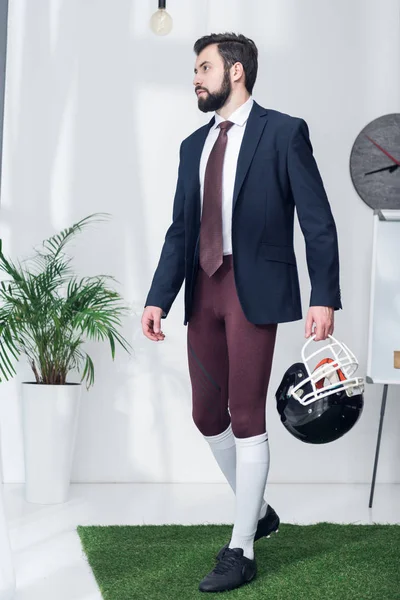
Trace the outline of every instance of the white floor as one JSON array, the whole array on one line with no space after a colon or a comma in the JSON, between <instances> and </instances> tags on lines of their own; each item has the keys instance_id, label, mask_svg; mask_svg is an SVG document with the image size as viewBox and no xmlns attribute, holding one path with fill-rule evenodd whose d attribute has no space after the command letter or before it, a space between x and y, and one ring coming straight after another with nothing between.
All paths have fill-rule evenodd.
<instances>
[{"instance_id":1,"label":"white floor","mask_svg":"<svg viewBox=\"0 0 400 600\"><path fill-rule=\"evenodd\" d=\"M210 523L233 523L234 497L227 484L71 484L70 499L66 504L52 505L29 504L24 499L24 486L20 484L5 484L3 488L5 509L10 535L17 581L17 600L101 600L101 596L80 544L80 540L75 529L78 524L157 524L172 523L187 524ZM282 522L304 524L323 521L364 524L379 523L400 523L400 484L380 484L376 486L373 508L369 510L369 484L339 485L335 484L311 485L267 484L268 500L277 511Z\"/></svg>"}]
</instances>

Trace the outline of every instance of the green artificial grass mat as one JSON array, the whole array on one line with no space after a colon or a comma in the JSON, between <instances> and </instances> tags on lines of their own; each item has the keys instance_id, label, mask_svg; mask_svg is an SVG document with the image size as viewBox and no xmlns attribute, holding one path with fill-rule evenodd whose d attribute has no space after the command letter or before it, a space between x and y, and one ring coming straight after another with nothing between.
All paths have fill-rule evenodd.
<instances>
[{"instance_id":1,"label":"green artificial grass mat","mask_svg":"<svg viewBox=\"0 0 400 600\"><path fill-rule=\"evenodd\" d=\"M255 556L258 570L255 580L234 590L221 593L230 598L244 598L251 600L400 600L400 525L346 525L327 523L319 523L314 525L281 524L277 535L259 540L255 543ZM217 595L198 591L198 583L215 565L215 555L222 546L229 541L232 529L232 525L163 525L143 525L139 526L78 526L77 531L104 600L188 600Z\"/></svg>"}]
</instances>

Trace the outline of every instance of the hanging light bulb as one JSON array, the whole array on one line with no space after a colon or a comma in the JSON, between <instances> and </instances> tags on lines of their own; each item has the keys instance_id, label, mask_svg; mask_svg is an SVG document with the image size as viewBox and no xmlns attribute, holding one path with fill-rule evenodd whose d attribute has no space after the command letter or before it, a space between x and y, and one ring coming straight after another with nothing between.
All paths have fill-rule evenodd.
<instances>
[{"instance_id":1,"label":"hanging light bulb","mask_svg":"<svg viewBox=\"0 0 400 600\"><path fill-rule=\"evenodd\" d=\"M171 16L167 13L166 8L166 0L158 0L158 8L157 12L153 14L150 20L150 26L153 32L157 35L167 35L172 29L172 24L173 24Z\"/></svg>"}]
</instances>

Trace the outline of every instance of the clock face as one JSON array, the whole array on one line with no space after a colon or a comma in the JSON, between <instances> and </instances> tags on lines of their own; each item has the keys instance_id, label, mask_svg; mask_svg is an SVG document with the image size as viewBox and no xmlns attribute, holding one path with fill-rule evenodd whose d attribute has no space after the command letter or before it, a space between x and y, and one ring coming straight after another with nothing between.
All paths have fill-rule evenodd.
<instances>
[{"instance_id":1,"label":"clock face","mask_svg":"<svg viewBox=\"0 0 400 600\"><path fill-rule=\"evenodd\" d=\"M360 132L355 141L350 155L350 173L355 188L360 196L369 207L376 209L400 209L400 114L395 113L382 116L372 121Z\"/></svg>"}]
</instances>

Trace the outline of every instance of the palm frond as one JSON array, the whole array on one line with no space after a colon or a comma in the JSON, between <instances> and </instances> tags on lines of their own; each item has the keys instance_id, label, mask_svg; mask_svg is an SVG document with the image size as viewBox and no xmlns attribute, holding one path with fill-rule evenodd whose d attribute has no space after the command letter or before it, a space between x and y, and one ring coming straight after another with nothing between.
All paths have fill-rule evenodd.
<instances>
[{"instance_id":1,"label":"palm frond","mask_svg":"<svg viewBox=\"0 0 400 600\"><path fill-rule=\"evenodd\" d=\"M88 216L57 234L43 241L42 244L55 259L71 238L77 233L82 231L90 224L107 220L103 217L107 217L112 216L108 213L95 213ZM98 217L100 218L93 218Z\"/></svg>"}]
</instances>

